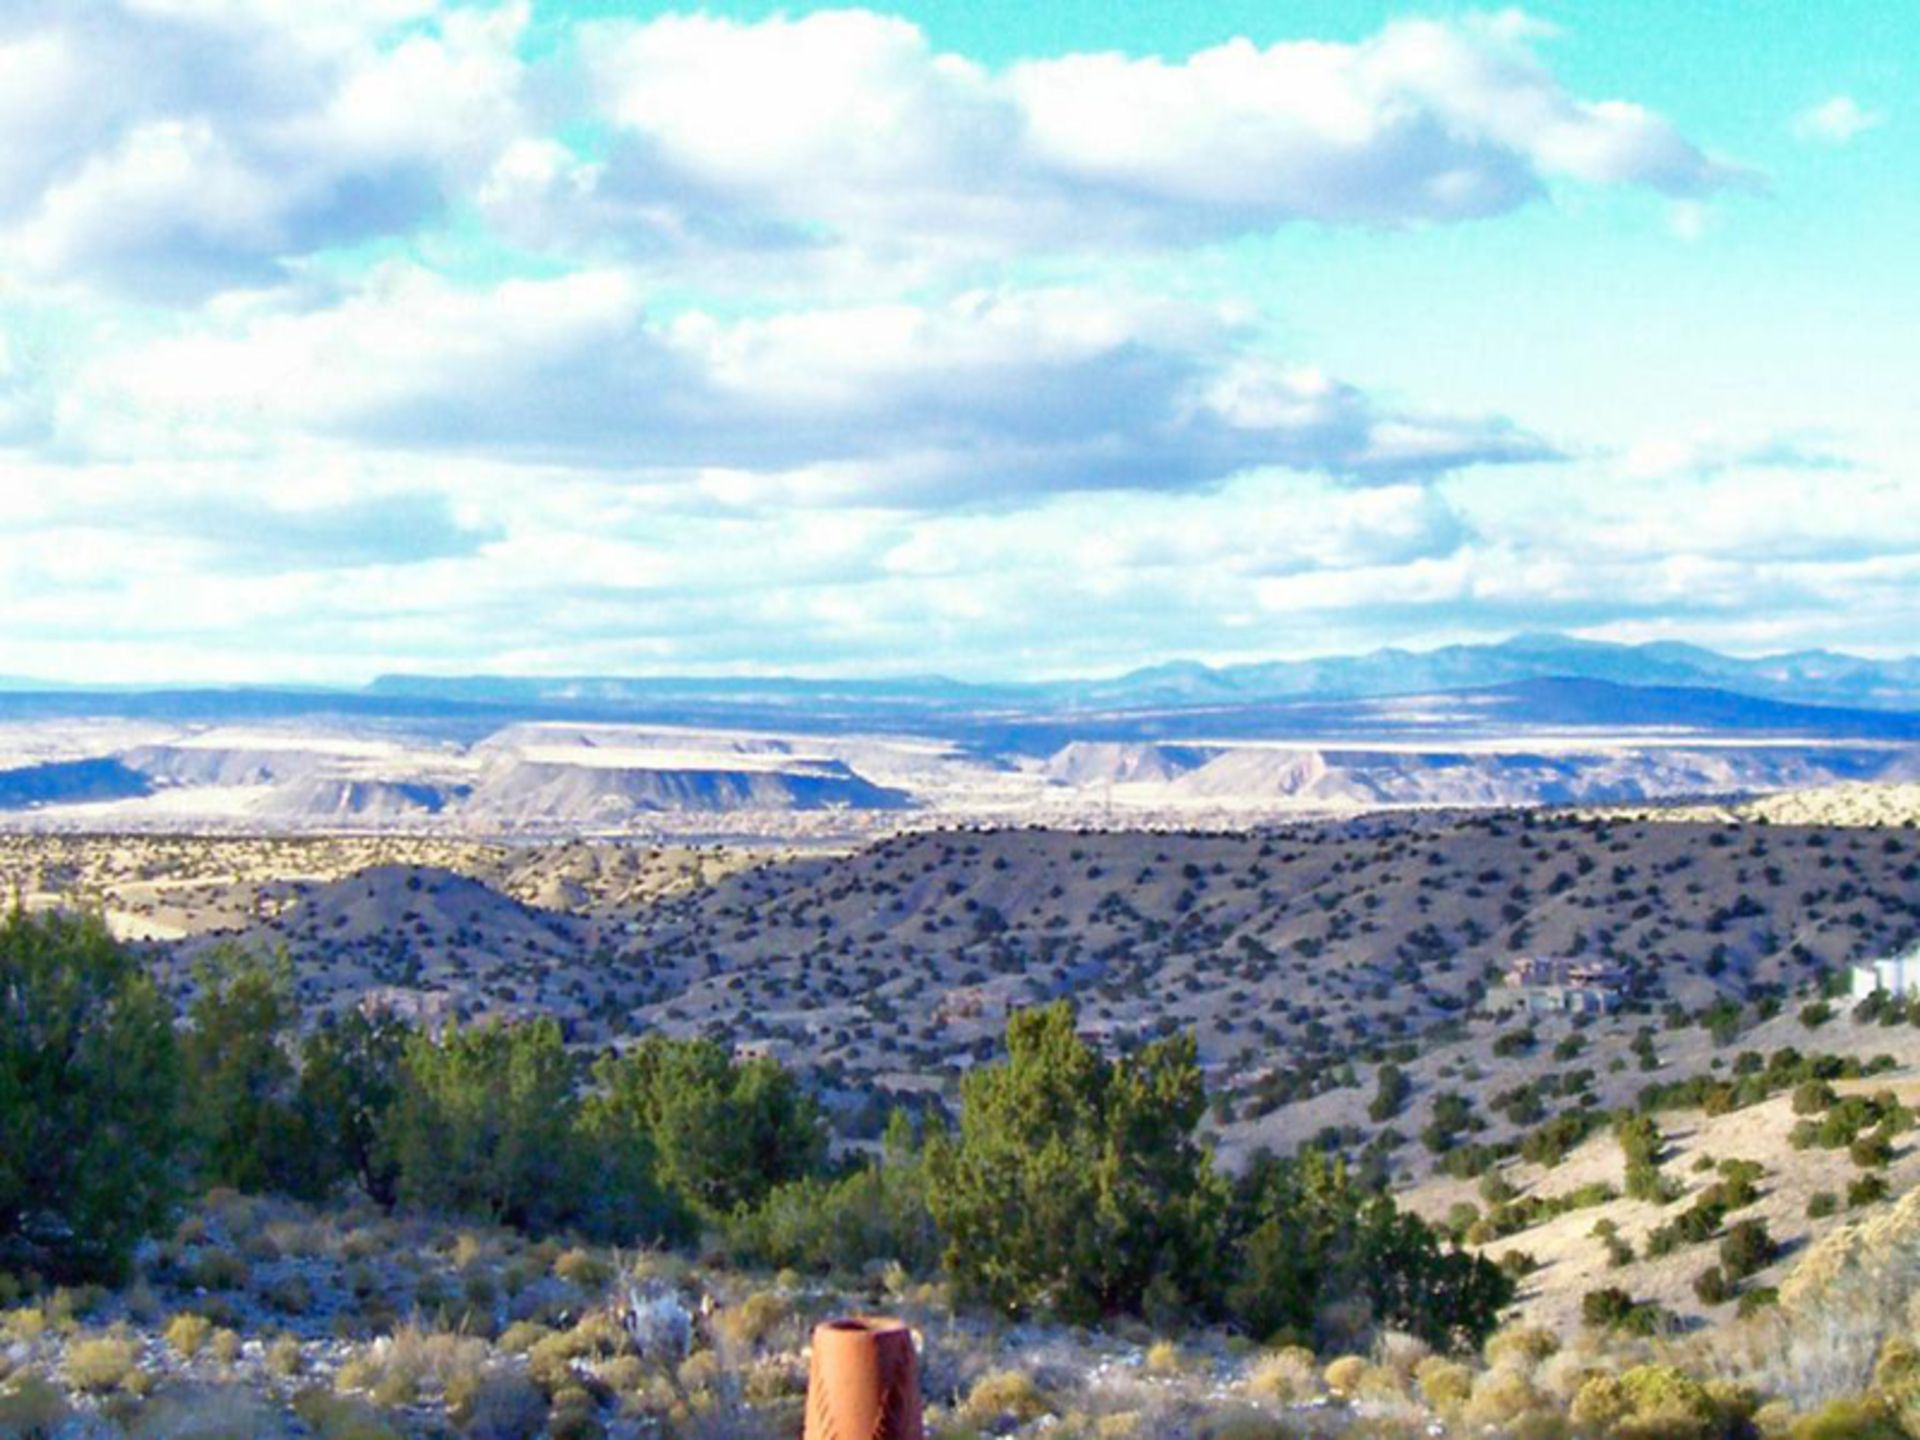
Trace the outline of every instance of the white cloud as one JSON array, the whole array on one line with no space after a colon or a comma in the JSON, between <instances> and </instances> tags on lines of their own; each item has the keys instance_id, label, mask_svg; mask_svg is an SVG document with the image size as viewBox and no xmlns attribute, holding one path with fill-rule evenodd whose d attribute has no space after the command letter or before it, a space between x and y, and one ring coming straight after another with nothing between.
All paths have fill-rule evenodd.
<instances>
[{"instance_id":1,"label":"white cloud","mask_svg":"<svg viewBox=\"0 0 1920 1440\"><path fill-rule=\"evenodd\" d=\"M740 284L740 253L781 254L819 274L939 276L948 266L1058 250L1094 254L1271 229L1291 221L1387 225L1471 218L1513 209L1560 181L1698 196L1745 178L1637 104L1571 95L1531 48L1545 32L1522 16L1394 23L1358 44L1229 42L1174 61L1075 52L996 68L935 48L912 21L855 9L745 23L699 14L578 26L579 83L554 60L522 56L530 0L471 7L417 0L305 5L283 0L26 0L0 16L0 257L44 281L76 281L146 300L195 301L223 289L279 283L306 257L348 244L430 230L473 207L504 237L588 257L646 256ZM573 143L599 129L605 145Z\"/></svg>"},{"instance_id":2,"label":"white cloud","mask_svg":"<svg viewBox=\"0 0 1920 1440\"><path fill-rule=\"evenodd\" d=\"M1732 433L1710 427L1687 434L1644 438L1623 448L1618 454L1619 473L1635 481L1713 476L1732 471L1758 471L1843 472L1853 469L1857 463L1822 436L1791 433Z\"/></svg>"},{"instance_id":3,"label":"white cloud","mask_svg":"<svg viewBox=\"0 0 1920 1440\"><path fill-rule=\"evenodd\" d=\"M680 235L732 226L804 247L831 236L879 253L973 255L1203 238L1266 229L1294 220L1385 225L1477 217L1518 207L1558 179L1695 196L1747 179L1745 173L1704 153L1653 112L1626 101L1587 101L1567 93L1526 44L1537 32L1517 16L1453 23L1403 20L1358 44L1229 42L1174 62L1089 52L1021 62L999 72L932 47L917 26L900 19L852 9L748 23L695 14L593 26L583 43L602 113L622 139L593 170L520 165L517 185L496 191L552 225L556 189L610 225L627 216L646 245L676 238L658 223L663 206L682 216Z\"/></svg>"},{"instance_id":4,"label":"white cloud","mask_svg":"<svg viewBox=\"0 0 1920 1440\"><path fill-rule=\"evenodd\" d=\"M1650 191L1682 235L1734 216L1719 194L1750 179L1635 102L1574 93L1549 66L1555 32L1523 14L1395 23L1356 43L1225 44L1171 59L1074 52L1001 66L938 51L914 23L855 9L746 24L698 14L574 28L580 60L529 56L527 6L490 0L0 0L0 602L0 671L92 669L124 678L349 676L388 666L1090 670L1176 653L1272 653L1520 626L1653 627L1905 644L1920 567L1920 495L1857 437L1701 431L1560 463L1521 423L1431 410L1304 362L1284 317L1190 298L1347 281L1368 267L1311 269L1318 244L1186 251L1283 226L1436 226L1568 197L1567 227L1592 224L1589 189ZM1546 366L1610 347L1606 316L1568 303L1565 342L1528 352ZM1842 96L1803 116L1806 139L1841 142L1882 119ZM1412 287L1353 297L1352 327L1391 327ZM1458 271L1477 315L1508 319L1481 256ZM1598 413L1618 413L1621 367L1593 364ZM1494 371L1455 393L1499 395Z\"/></svg>"},{"instance_id":5,"label":"white cloud","mask_svg":"<svg viewBox=\"0 0 1920 1440\"><path fill-rule=\"evenodd\" d=\"M1314 477L1258 472L1195 493L1060 493L1024 510L902 514L879 509L696 511L602 471L329 454L325 449L257 460L16 468L0 491L0 597L11 622L0 642L0 672L48 670L162 680L192 673L359 676L380 668L682 669L720 667L1085 673L1157 656L1291 653L1546 625L1574 628L1663 626L1728 642L1904 644L1920 569L1920 500L1892 477L1729 470L1707 481L1631 480L1605 468L1535 485L1541 504L1526 514L1498 514L1460 485L1344 489Z\"/></svg>"},{"instance_id":6,"label":"white cloud","mask_svg":"<svg viewBox=\"0 0 1920 1440\"><path fill-rule=\"evenodd\" d=\"M77 280L147 300L195 300L221 289L277 281L290 262L322 248L412 230L471 188L521 128L522 66L514 50L527 17L524 3L439 14L413 3L305 6L249 0L189 4L182 0L75 0L59 7L32 4L0 20L0 254L45 281Z\"/></svg>"},{"instance_id":7,"label":"white cloud","mask_svg":"<svg viewBox=\"0 0 1920 1440\"><path fill-rule=\"evenodd\" d=\"M1842 94L1814 105L1799 113L1793 121L1793 132L1804 141L1833 145L1845 145L1860 135L1883 124L1885 119L1883 114L1866 109L1850 96Z\"/></svg>"},{"instance_id":8,"label":"white cloud","mask_svg":"<svg viewBox=\"0 0 1920 1440\"><path fill-rule=\"evenodd\" d=\"M466 290L413 267L392 267L330 308L257 311L103 361L71 386L62 416L69 443L139 455L177 445L238 452L305 434L397 450L452 450L611 467L662 483L694 484L719 504L1008 504L1067 489L1191 489L1261 465L1327 471L1361 483L1392 483L1477 464L1548 458L1545 442L1503 421L1428 415L1382 404L1355 387L1256 355L1242 326L1213 306L1079 288L969 292L941 302L872 304L730 319L699 311L654 318L631 274L612 269Z\"/></svg>"}]
</instances>

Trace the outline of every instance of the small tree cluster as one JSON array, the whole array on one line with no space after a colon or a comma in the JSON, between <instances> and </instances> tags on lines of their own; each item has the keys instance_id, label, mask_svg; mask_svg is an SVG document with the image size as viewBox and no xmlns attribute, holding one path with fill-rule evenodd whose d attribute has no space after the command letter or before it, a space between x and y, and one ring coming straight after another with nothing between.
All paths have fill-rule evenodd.
<instances>
[{"instance_id":1,"label":"small tree cluster","mask_svg":"<svg viewBox=\"0 0 1920 1440\"><path fill-rule=\"evenodd\" d=\"M17 908L0 925L0 1165L0 1269L32 1269L59 1280L113 1279L123 1271L137 1241L164 1223L183 1178L177 1159L180 1063L170 1009L139 965L94 917L55 915L34 919Z\"/></svg>"},{"instance_id":2,"label":"small tree cluster","mask_svg":"<svg viewBox=\"0 0 1920 1440\"><path fill-rule=\"evenodd\" d=\"M1107 1060L1077 1035L1071 1008L1061 1004L1017 1014L1008 1027L1008 1059L967 1077L958 1134L934 1138L927 1153L929 1204L946 1243L946 1266L962 1291L1013 1313L1039 1309L1083 1320L1119 1313L1223 1316L1260 1338L1315 1335L1332 1310L1359 1305L1381 1324L1412 1331L1439 1345L1474 1343L1492 1328L1514 1285L1498 1267L1446 1245L1437 1230L1353 1180L1343 1164L1309 1148L1293 1161L1263 1156L1229 1187L1195 1137L1203 1093L1191 1037L1172 1037L1119 1060Z\"/></svg>"}]
</instances>

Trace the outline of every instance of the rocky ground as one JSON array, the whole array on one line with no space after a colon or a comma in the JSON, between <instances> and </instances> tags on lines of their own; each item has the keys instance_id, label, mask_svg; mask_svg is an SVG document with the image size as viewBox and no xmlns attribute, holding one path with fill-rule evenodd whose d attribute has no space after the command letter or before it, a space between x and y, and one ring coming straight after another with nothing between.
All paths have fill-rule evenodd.
<instances>
[{"instance_id":1,"label":"rocky ground","mask_svg":"<svg viewBox=\"0 0 1920 1440\"><path fill-rule=\"evenodd\" d=\"M1134 1321L1086 1331L955 1310L941 1289L886 1270L861 1280L747 1274L676 1256L616 1253L353 1207L318 1209L215 1193L190 1210L172 1237L146 1247L126 1289L0 1295L0 1434L54 1440L400 1440L404 1437L749 1440L797 1433L812 1325L834 1315L882 1309L911 1323L920 1349L930 1434L942 1439L999 1435L1105 1440L1371 1440L1487 1434L1710 1437L1742 1424L1773 1440L1859 1433L1802 1417L1868 1388L1920 1277L1920 1200L1882 1207L1811 1250L1787 1280L1779 1307L1690 1335L1635 1337L1589 1327L1509 1325L1477 1353L1440 1357L1407 1335L1379 1334L1353 1352L1264 1347L1220 1331L1163 1332Z\"/></svg>"}]
</instances>

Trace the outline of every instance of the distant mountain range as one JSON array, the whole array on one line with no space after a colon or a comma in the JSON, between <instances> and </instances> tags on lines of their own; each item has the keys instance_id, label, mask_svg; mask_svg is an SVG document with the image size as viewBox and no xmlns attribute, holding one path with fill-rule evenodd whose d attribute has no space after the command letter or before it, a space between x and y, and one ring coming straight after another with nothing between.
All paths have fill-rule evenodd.
<instances>
[{"instance_id":1,"label":"distant mountain range","mask_svg":"<svg viewBox=\"0 0 1920 1440\"><path fill-rule=\"evenodd\" d=\"M1882 661L1817 650L1746 659L1674 642L1622 645L1549 635L1524 635L1497 643L1213 667L1193 661L1157 665L1112 678L981 684L934 676L887 678L384 676L363 687L258 686L96 687L0 680L0 716L25 723L88 716L205 724L292 721L325 715L359 726L435 724L452 739L471 740L514 718L662 724L707 729L779 728L823 733L894 732L938 735L987 748L1042 754L1070 741L1197 738L1455 736L1552 727L1665 727L1705 734L1818 736L1912 741L1920 731L1920 657Z\"/></svg>"},{"instance_id":2,"label":"distant mountain range","mask_svg":"<svg viewBox=\"0 0 1920 1440\"><path fill-rule=\"evenodd\" d=\"M1499 643L1449 646L1423 652L1391 648L1355 655L1213 667L1192 660L1155 665L1112 678L1029 683L971 684L934 676L881 680L816 680L787 678L601 677L538 678L385 676L366 687L370 695L512 705L654 703L671 700L724 703L978 710L995 706L1018 710L1179 708L1299 700L1344 700L1478 689L1536 680L1589 680L1624 686L1701 688L1790 703L1890 710L1920 710L1920 656L1881 661L1818 649L1745 659L1678 642L1626 645L1547 634L1517 636Z\"/></svg>"},{"instance_id":3,"label":"distant mountain range","mask_svg":"<svg viewBox=\"0 0 1920 1440\"><path fill-rule=\"evenodd\" d=\"M386 677L360 688L1 689L0 707L14 761L0 757L0 811L63 823L433 826L496 833L614 830L682 815L799 817L780 834L852 834L844 817L879 811L1064 820L1098 813L1111 800L1172 814L1277 815L1316 805L1348 807L1620 802L1803 789L1842 782L1905 783L1920 773L1920 663L1809 653L1742 660L1679 644L1624 646L1529 635L1498 644L1225 667L1177 663L1109 679L978 686L944 679Z\"/></svg>"}]
</instances>

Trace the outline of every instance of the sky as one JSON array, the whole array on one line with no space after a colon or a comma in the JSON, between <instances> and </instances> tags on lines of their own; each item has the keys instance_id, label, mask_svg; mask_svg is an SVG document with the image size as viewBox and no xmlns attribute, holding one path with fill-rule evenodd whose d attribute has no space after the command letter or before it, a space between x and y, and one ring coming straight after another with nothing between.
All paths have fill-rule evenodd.
<instances>
[{"instance_id":1,"label":"sky","mask_svg":"<svg viewBox=\"0 0 1920 1440\"><path fill-rule=\"evenodd\" d=\"M697 9L591 0L0 0L0 674L86 682L362 681L380 673L948 675L981 680L1100 674L1182 657L1221 663L1561 631L1620 641L1681 638L1744 654L1819 646L1882 655L1920 651L1920 124L1911 18L1878 0L1541 3L1527 10L1302 0L1117 5L1063 0L938 0L877 10L733 1Z\"/></svg>"}]
</instances>

